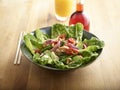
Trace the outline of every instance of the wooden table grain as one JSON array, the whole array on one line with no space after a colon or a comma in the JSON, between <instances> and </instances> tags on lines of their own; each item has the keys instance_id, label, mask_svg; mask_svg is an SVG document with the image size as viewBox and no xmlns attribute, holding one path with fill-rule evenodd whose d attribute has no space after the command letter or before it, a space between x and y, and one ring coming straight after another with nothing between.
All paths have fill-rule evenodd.
<instances>
[{"instance_id":1,"label":"wooden table grain","mask_svg":"<svg viewBox=\"0 0 120 90\"><path fill-rule=\"evenodd\" d=\"M93 63L85 68L79 69L73 71L63 72L50 71L40 68L36 66L30 62L22 55L21 64L19 65L14 65L13 63L15 56L18 41L18 37L21 31L30 32L38 28L52 25L55 23L62 23L68 25L69 18L66 22L61 22L57 21L54 15L54 0L0 0L0 90L120 90L120 4L119 6L120 0L85 0L85 12L89 14L91 24L90 31L91 32L98 36L100 39L105 41L105 46L103 51L99 58Z\"/></svg>"}]
</instances>

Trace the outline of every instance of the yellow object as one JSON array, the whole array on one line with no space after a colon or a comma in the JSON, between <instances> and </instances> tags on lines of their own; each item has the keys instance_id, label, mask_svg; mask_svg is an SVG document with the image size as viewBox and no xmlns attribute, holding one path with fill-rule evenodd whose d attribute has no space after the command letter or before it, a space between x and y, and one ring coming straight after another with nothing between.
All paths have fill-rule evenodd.
<instances>
[{"instance_id":1,"label":"yellow object","mask_svg":"<svg viewBox=\"0 0 120 90\"><path fill-rule=\"evenodd\" d=\"M65 17L69 16L72 12L74 3L74 0L55 0L55 11L58 16Z\"/></svg>"}]
</instances>

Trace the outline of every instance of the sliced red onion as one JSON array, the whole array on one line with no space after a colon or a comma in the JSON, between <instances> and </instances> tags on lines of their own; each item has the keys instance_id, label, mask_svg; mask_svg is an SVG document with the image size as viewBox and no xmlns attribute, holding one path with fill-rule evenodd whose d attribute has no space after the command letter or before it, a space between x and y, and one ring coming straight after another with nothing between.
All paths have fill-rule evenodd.
<instances>
[{"instance_id":1,"label":"sliced red onion","mask_svg":"<svg viewBox=\"0 0 120 90\"><path fill-rule=\"evenodd\" d=\"M56 51L56 48L57 50L60 46L60 43L62 42L58 41L56 45L55 43L55 46L50 50L52 51Z\"/></svg>"},{"instance_id":2,"label":"sliced red onion","mask_svg":"<svg viewBox=\"0 0 120 90\"><path fill-rule=\"evenodd\" d=\"M77 47L70 43L67 44L67 45L69 48L78 49Z\"/></svg>"},{"instance_id":3,"label":"sliced red onion","mask_svg":"<svg viewBox=\"0 0 120 90\"><path fill-rule=\"evenodd\" d=\"M45 44L52 44L54 41L50 39L51 40L47 40L46 39Z\"/></svg>"},{"instance_id":4,"label":"sliced red onion","mask_svg":"<svg viewBox=\"0 0 120 90\"><path fill-rule=\"evenodd\" d=\"M83 44L83 49L87 48L87 44Z\"/></svg>"}]
</instances>

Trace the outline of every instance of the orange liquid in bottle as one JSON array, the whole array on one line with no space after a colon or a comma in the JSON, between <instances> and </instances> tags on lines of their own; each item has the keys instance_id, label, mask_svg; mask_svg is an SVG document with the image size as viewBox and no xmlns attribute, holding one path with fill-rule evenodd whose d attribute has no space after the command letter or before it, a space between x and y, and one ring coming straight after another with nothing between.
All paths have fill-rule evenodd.
<instances>
[{"instance_id":1,"label":"orange liquid in bottle","mask_svg":"<svg viewBox=\"0 0 120 90\"><path fill-rule=\"evenodd\" d=\"M76 12L73 13L70 18L69 25L75 24L80 22L81 23L83 24L84 28L84 30L89 31L89 29L90 23L88 18L83 12L83 4L79 3L77 3L76 8L77 9Z\"/></svg>"}]
</instances>

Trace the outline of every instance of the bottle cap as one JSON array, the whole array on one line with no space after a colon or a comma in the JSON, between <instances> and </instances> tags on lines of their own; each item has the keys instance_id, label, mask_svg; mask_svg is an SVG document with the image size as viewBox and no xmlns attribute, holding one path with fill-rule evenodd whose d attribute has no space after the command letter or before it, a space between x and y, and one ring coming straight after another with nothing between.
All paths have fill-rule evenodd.
<instances>
[{"instance_id":1,"label":"bottle cap","mask_svg":"<svg viewBox=\"0 0 120 90\"><path fill-rule=\"evenodd\" d=\"M76 10L79 11L83 11L83 4L84 0L77 0L76 3Z\"/></svg>"},{"instance_id":2,"label":"bottle cap","mask_svg":"<svg viewBox=\"0 0 120 90\"><path fill-rule=\"evenodd\" d=\"M84 4L84 0L76 0L76 3Z\"/></svg>"}]
</instances>

